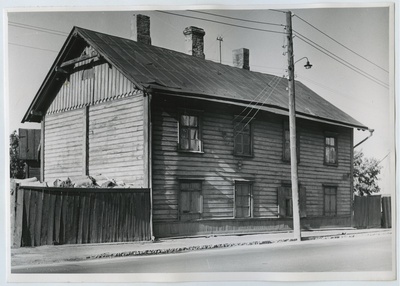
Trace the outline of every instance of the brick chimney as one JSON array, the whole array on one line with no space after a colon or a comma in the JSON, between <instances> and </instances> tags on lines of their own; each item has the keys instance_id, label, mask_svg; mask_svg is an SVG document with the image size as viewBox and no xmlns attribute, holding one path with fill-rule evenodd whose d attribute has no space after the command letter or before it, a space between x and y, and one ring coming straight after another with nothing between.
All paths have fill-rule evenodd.
<instances>
[{"instance_id":1,"label":"brick chimney","mask_svg":"<svg viewBox=\"0 0 400 286\"><path fill-rule=\"evenodd\" d=\"M137 41L137 42L146 44L151 45L150 28L150 17L140 14L138 14L133 16L131 24L131 32L132 34L131 39Z\"/></svg>"},{"instance_id":2,"label":"brick chimney","mask_svg":"<svg viewBox=\"0 0 400 286\"><path fill-rule=\"evenodd\" d=\"M250 70L249 61L249 50L245 48L241 48L232 51L233 61L234 68L235 67L241 68L243 69Z\"/></svg>"},{"instance_id":3,"label":"brick chimney","mask_svg":"<svg viewBox=\"0 0 400 286\"><path fill-rule=\"evenodd\" d=\"M187 54L204 59L205 58L204 51L204 39L205 31L202 29L197 27L191 26L184 29L183 33L185 36L185 50Z\"/></svg>"}]
</instances>

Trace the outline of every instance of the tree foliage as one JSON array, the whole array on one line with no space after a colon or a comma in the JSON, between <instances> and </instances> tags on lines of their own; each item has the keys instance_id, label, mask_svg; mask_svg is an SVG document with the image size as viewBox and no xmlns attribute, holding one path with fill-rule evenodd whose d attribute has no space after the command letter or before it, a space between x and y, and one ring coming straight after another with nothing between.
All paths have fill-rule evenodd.
<instances>
[{"instance_id":1,"label":"tree foliage","mask_svg":"<svg viewBox=\"0 0 400 286\"><path fill-rule=\"evenodd\" d=\"M380 188L378 184L379 179L378 176L380 173L382 168L379 164L380 162L375 158L368 158L364 157L363 151L354 151L354 171L353 175L354 183L354 193L360 196L372 195L370 194L380 192Z\"/></svg>"},{"instance_id":2,"label":"tree foliage","mask_svg":"<svg viewBox=\"0 0 400 286\"><path fill-rule=\"evenodd\" d=\"M14 130L12 134L10 134L10 178L12 178L23 179L25 175L24 172L24 161L19 159L19 137L16 131Z\"/></svg>"}]
</instances>

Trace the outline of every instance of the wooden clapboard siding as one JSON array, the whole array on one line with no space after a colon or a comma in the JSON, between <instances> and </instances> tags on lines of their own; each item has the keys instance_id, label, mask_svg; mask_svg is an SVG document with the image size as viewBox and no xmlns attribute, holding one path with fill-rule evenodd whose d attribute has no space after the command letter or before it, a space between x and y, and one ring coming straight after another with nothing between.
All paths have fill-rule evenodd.
<instances>
[{"instance_id":1,"label":"wooden clapboard siding","mask_svg":"<svg viewBox=\"0 0 400 286\"><path fill-rule=\"evenodd\" d=\"M46 115L45 130L45 147L44 158L45 162L44 167L44 177L46 181L51 182L57 179L63 179L70 177L82 175L82 154L83 124L84 122L82 109L61 113Z\"/></svg>"},{"instance_id":2,"label":"wooden clapboard siding","mask_svg":"<svg viewBox=\"0 0 400 286\"><path fill-rule=\"evenodd\" d=\"M233 155L233 117L241 112L241 108L224 106L216 103L209 104L199 101L188 101L171 98L154 97L152 114L153 162L153 187L154 221L173 220L178 220L179 205L178 177L199 177L203 180L202 189L204 199L202 219L233 218L234 198L234 183L236 179L248 179L253 181L253 217L278 218L277 189L283 182L291 180L290 171L290 164L282 160L283 146L282 142L284 117L260 112L253 121L253 157L241 157ZM306 188L307 206L307 216L323 216L323 184L336 184L338 189L337 201L338 215L350 215L351 206L350 195L350 159L352 144L352 129L335 127L304 120L298 120L298 130L300 137L300 151L299 178L300 184ZM202 128L203 154L177 152L179 108L202 110ZM338 166L324 166L324 135L325 131L337 132L339 145ZM238 167L239 160L243 166Z\"/></svg>"},{"instance_id":3,"label":"wooden clapboard siding","mask_svg":"<svg viewBox=\"0 0 400 286\"><path fill-rule=\"evenodd\" d=\"M81 62L75 65L75 72L73 72L65 82L54 99L47 111L48 114L65 111L67 110L80 108L84 106L90 105L118 98L129 96L137 92L133 83L130 81L117 70L107 63L101 62L97 58ZM84 71L93 67L94 74L94 78L83 79L83 75ZM93 49L91 47L87 47L84 52L85 53L90 55ZM88 66L88 64L93 64L93 66Z\"/></svg>"},{"instance_id":4,"label":"wooden clapboard siding","mask_svg":"<svg viewBox=\"0 0 400 286\"><path fill-rule=\"evenodd\" d=\"M132 183L137 187L142 187L144 178L143 161L143 140L143 97L141 93L135 96L111 101L91 106L89 110L89 172L91 175L102 174L110 178L128 183Z\"/></svg>"}]
</instances>

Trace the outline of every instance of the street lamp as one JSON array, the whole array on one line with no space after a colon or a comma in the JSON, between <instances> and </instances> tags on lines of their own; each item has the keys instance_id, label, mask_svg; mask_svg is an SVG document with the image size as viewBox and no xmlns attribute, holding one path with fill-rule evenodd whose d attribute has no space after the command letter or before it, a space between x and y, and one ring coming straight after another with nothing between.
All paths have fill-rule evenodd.
<instances>
[{"instance_id":1,"label":"street lamp","mask_svg":"<svg viewBox=\"0 0 400 286\"><path fill-rule=\"evenodd\" d=\"M303 59L307 59L307 63L303 66L307 69L311 69L312 65L312 63L311 65L307 57L302 57L302 58L296 61L295 64L301 60Z\"/></svg>"}]
</instances>

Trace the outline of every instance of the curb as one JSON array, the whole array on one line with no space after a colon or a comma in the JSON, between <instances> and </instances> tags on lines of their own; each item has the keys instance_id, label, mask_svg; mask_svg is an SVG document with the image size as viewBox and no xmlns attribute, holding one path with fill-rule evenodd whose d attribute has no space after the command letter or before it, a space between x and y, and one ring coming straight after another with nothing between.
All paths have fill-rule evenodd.
<instances>
[{"instance_id":1,"label":"curb","mask_svg":"<svg viewBox=\"0 0 400 286\"><path fill-rule=\"evenodd\" d=\"M295 239L283 239L279 240L256 241L237 243L230 243L212 244L195 246L181 247L172 248L166 249L159 249L139 251L131 251L116 253L105 253L97 255L85 257L86 260L90 259L107 258L117 257L138 256L145 256L163 254L170 254L187 252L192 251L196 251L210 249L224 248L228 248L238 246L254 245L273 244L273 243L290 242L295 241Z\"/></svg>"},{"instance_id":2,"label":"curb","mask_svg":"<svg viewBox=\"0 0 400 286\"><path fill-rule=\"evenodd\" d=\"M120 257L139 256L146 256L164 254L173 254L210 249L230 248L232 247L270 244L290 242L295 242L295 239L280 239L278 240L250 241L250 242L227 243L213 244L208 244L195 246L179 247L164 249L159 249L136 251L127 251L115 253L104 253L96 255L88 256L82 259L83 260ZM302 241L323 240L345 238L352 238L356 236L373 236L380 235L391 234L391 231L386 231L384 232L372 232L358 233L349 234L344 232L340 234L309 237L302 238Z\"/></svg>"}]
</instances>

